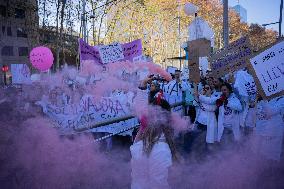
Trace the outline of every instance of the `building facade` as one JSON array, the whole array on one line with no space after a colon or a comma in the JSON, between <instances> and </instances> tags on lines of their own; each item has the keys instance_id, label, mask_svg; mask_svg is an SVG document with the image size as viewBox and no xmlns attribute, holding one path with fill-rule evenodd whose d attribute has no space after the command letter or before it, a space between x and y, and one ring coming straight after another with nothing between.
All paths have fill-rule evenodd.
<instances>
[{"instance_id":1,"label":"building facade","mask_svg":"<svg viewBox=\"0 0 284 189\"><path fill-rule=\"evenodd\" d=\"M247 10L243 7L241 5L237 5L232 8L238 13L240 17L240 21L246 23L247 23Z\"/></svg>"},{"instance_id":2,"label":"building facade","mask_svg":"<svg viewBox=\"0 0 284 189\"><path fill-rule=\"evenodd\" d=\"M0 66L7 65L10 67L11 64L29 64L28 54L32 48L38 44L38 29L39 25L38 10L37 0L1 0L0 3Z\"/></svg>"}]
</instances>

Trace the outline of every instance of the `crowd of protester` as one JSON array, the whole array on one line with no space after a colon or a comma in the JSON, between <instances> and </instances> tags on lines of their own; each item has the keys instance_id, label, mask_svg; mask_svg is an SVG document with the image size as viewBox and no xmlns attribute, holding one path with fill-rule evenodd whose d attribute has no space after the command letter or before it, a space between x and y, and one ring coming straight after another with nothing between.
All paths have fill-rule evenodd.
<instances>
[{"instance_id":1,"label":"crowd of protester","mask_svg":"<svg viewBox=\"0 0 284 189\"><path fill-rule=\"evenodd\" d=\"M283 96L275 98L271 100L265 100L259 95L254 82L248 83L247 93L243 96L242 85L237 86L237 82L238 73L230 73L222 78L216 78L209 74L205 77L201 77L200 83L193 83L188 80L181 80L181 71L176 70L172 81L168 82L158 76L152 75L148 76L141 84L139 88L148 91L149 104L160 106L165 110L170 112L171 96L180 96L175 100L181 100L183 108L182 111L183 116L189 116L191 123L187 132L177 136L169 129L171 122L163 123L148 123L144 119L133 144L130 148L132 155L132 188L138 188L142 186L157 186L157 188L168 188L167 181L168 174L167 170L177 158L176 149L180 149L179 152L188 154L193 153L199 153L198 158L202 159L206 155L218 150L220 146L227 147L241 147L241 145L248 138L252 136L256 139L255 153L259 154L269 160L279 161L281 157L282 151L284 120L284 100ZM149 167L145 173L151 175L149 182L144 182L145 167ZM244 72L245 77L251 77L246 70L239 71ZM147 162L144 168L138 166L142 162Z\"/></svg>"}]
</instances>

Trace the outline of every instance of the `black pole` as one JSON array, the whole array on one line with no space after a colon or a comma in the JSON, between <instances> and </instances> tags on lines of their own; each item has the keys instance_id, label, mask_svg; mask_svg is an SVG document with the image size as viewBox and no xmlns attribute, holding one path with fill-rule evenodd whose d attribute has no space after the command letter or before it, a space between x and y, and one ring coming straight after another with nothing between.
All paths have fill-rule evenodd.
<instances>
[{"instance_id":1,"label":"black pole","mask_svg":"<svg viewBox=\"0 0 284 189\"><path fill-rule=\"evenodd\" d=\"M282 18L283 4L283 0L281 0L280 7L280 12L279 25L279 39L282 35L281 27L282 25Z\"/></svg>"},{"instance_id":2,"label":"black pole","mask_svg":"<svg viewBox=\"0 0 284 189\"><path fill-rule=\"evenodd\" d=\"M224 47L227 48L229 43L229 25L228 10L228 0L224 0L223 3L223 35Z\"/></svg>"}]
</instances>

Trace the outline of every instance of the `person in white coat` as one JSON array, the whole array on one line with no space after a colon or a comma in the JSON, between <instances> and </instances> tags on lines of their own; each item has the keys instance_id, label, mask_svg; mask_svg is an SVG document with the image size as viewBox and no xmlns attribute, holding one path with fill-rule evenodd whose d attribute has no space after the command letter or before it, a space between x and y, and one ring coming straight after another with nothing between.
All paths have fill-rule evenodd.
<instances>
[{"instance_id":1,"label":"person in white coat","mask_svg":"<svg viewBox=\"0 0 284 189\"><path fill-rule=\"evenodd\" d=\"M268 159L273 160L279 161L281 157L282 149L283 135L283 131L284 126L283 119L281 114L284 110L284 96L276 98L269 101L261 100L257 105L257 112L256 127L254 131L256 138L257 145L255 149L258 154Z\"/></svg>"},{"instance_id":2,"label":"person in white coat","mask_svg":"<svg viewBox=\"0 0 284 189\"><path fill-rule=\"evenodd\" d=\"M206 133L206 142L209 143L213 143L218 140L217 139L217 122L215 114L216 106L216 100L220 97L218 96L213 96L213 89L207 84L206 83L204 87L201 96L196 90L195 95L199 103L199 107L197 112L196 121L197 127L202 130L207 130Z\"/></svg>"},{"instance_id":3,"label":"person in white coat","mask_svg":"<svg viewBox=\"0 0 284 189\"><path fill-rule=\"evenodd\" d=\"M168 178L168 168L172 165L173 161L177 159L173 139L173 129L168 125L158 123L154 120L148 120L148 123L142 134L141 138L133 144L130 148L132 158L131 159L131 170L132 168L131 177L132 175L131 189L156 189L161 188L165 189L170 188L167 180Z\"/></svg>"},{"instance_id":4,"label":"person in white coat","mask_svg":"<svg viewBox=\"0 0 284 189\"><path fill-rule=\"evenodd\" d=\"M235 141L240 139L240 118L239 113L242 109L242 106L240 101L233 92L231 84L225 83L221 85L221 90L222 94L220 98L218 99L216 103L217 107L219 107L218 124L218 141L220 142L224 132L224 129L230 132L231 130L233 133Z\"/></svg>"}]
</instances>

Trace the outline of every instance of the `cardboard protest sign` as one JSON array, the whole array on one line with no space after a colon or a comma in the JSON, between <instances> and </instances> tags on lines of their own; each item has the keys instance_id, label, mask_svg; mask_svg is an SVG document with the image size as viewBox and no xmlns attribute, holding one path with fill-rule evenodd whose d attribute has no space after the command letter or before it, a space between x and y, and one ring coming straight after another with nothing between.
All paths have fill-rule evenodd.
<instances>
[{"instance_id":1,"label":"cardboard protest sign","mask_svg":"<svg viewBox=\"0 0 284 189\"><path fill-rule=\"evenodd\" d=\"M275 97L284 95L284 41L280 41L265 50L261 52L256 56L254 58L250 59L250 67L253 75L256 81L256 82L258 89L263 98L268 99L274 98Z\"/></svg>"},{"instance_id":2,"label":"cardboard protest sign","mask_svg":"<svg viewBox=\"0 0 284 189\"><path fill-rule=\"evenodd\" d=\"M188 46L189 56L188 60L189 76L190 81L194 82L195 83L199 83L200 81L199 59L199 57L205 57L209 55L211 47L210 46L210 41L202 38L203 39L199 39L191 41L188 42Z\"/></svg>"},{"instance_id":3,"label":"cardboard protest sign","mask_svg":"<svg viewBox=\"0 0 284 189\"><path fill-rule=\"evenodd\" d=\"M249 40L247 37L243 37L230 44L229 45L225 50L224 48L218 51L214 54L212 56L210 59L211 64L212 74L215 77L220 77L226 75L227 73L236 71L246 67L249 62L249 58L251 58L252 52L252 51Z\"/></svg>"},{"instance_id":4,"label":"cardboard protest sign","mask_svg":"<svg viewBox=\"0 0 284 189\"><path fill-rule=\"evenodd\" d=\"M191 49L198 49L199 58L200 57L205 57L209 55L211 50L211 44L210 40L208 40L204 38L199 38L201 39L198 39L191 41L188 42L188 48Z\"/></svg>"},{"instance_id":5,"label":"cardboard protest sign","mask_svg":"<svg viewBox=\"0 0 284 189\"><path fill-rule=\"evenodd\" d=\"M113 43L113 44L101 46L98 47L99 51L100 57L102 61L103 64L105 64L119 61L120 60L124 59L123 49L119 43Z\"/></svg>"},{"instance_id":6,"label":"cardboard protest sign","mask_svg":"<svg viewBox=\"0 0 284 189\"><path fill-rule=\"evenodd\" d=\"M11 64L12 83L15 84L27 84L31 82L30 73L29 67L25 64Z\"/></svg>"}]
</instances>

